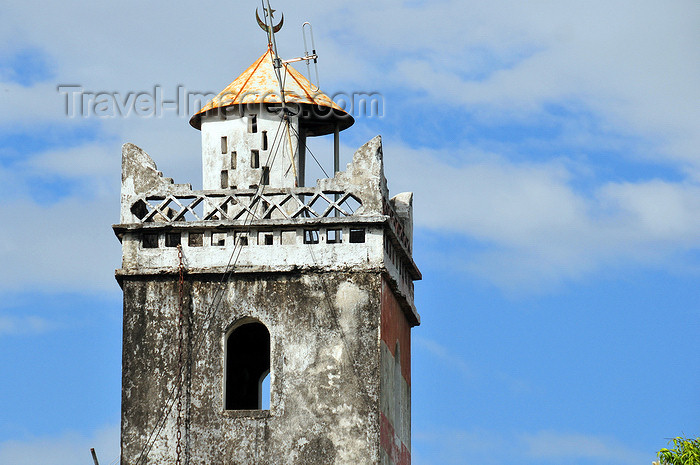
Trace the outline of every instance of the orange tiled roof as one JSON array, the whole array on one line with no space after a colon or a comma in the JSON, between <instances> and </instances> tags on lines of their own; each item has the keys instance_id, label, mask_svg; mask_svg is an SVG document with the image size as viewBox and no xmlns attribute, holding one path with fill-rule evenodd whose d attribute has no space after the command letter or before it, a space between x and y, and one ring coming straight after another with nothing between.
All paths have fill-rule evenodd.
<instances>
[{"instance_id":1,"label":"orange tiled roof","mask_svg":"<svg viewBox=\"0 0 700 465\"><path fill-rule=\"evenodd\" d=\"M190 124L199 130L201 124L201 116L209 110L242 104L281 103L279 85L272 61L274 56L270 47L267 51L230 84L190 119ZM290 103L314 105L331 109L352 121L351 117L329 97L314 86L303 75L287 64L283 64L283 68L280 70L284 84L285 102ZM347 127L353 123L342 125Z\"/></svg>"}]
</instances>

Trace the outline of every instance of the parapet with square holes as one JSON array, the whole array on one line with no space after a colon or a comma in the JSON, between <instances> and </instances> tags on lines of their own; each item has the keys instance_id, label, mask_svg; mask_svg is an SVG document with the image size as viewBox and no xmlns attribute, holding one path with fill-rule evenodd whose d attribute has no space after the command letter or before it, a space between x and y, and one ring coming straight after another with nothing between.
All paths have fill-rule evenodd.
<instances>
[{"instance_id":1,"label":"parapet with square holes","mask_svg":"<svg viewBox=\"0 0 700 465\"><path fill-rule=\"evenodd\" d=\"M381 138L377 136L357 150L344 172L338 172L333 178L319 179L314 187L287 187L261 186L241 189L195 190L188 184L175 184L172 179L164 177L148 154L134 144L124 144L122 153L121 222L113 228L122 243L123 255L121 268L116 277L138 274L169 274L178 271L178 245L183 249L188 273L218 273L285 272L304 270L381 270L388 274L400 295L413 307L413 281L422 277L412 258L412 193L404 193L390 198L384 173Z\"/></svg>"}]
</instances>

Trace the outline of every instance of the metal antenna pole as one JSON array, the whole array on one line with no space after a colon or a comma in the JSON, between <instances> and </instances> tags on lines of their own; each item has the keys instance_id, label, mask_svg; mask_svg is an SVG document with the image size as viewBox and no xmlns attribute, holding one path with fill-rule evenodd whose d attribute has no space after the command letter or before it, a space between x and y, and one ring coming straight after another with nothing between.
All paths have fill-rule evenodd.
<instances>
[{"instance_id":1,"label":"metal antenna pole","mask_svg":"<svg viewBox=\"0 0 700 465\"><path fill-rule=\"evenodd\" d=\"M274 30L274 25L272 17L272 11L269 0L267 0L267 10L266 25L267 23L267 18L269 18L269 36L271 39L271 44L273 47L274 56L273 61L273 67L275 71L276 75L278 79L280 90L283 109L286 107L285 104L284 91L282 83L280 68L282 67L282 63L279 57Z\"/></svg>"},{"instance_id":2,"label":"metal antenna pole","mask_svg":"<svg viewBox=\"0 0 700 465\"><path fill-rule=\"evenodd\" d=\"M340 170L340 140L339 131L340 133L339 123L336 123L334 129L334 177ZM334 194L334 199L337 204L339 198L339 194ZM335 216L339 216L339 211L335 208Z\"/></svg>"},{"instance_id":3,"label":"metal antenna pole","mask_svg":"<svg viewBox=\"0 0 700 465\"><path fill-rule=\"evenodd\" d=\"M269 39L270 37L274 55L273 62L273 66L279 85L283 116L286 123L291 165L294 173L295 186L299 186L299 178L294 157L294 152L291 137L291 123L289 117L289 113L286 106L286 102L283 84L281 74L282 61L279 57L274 30L274 24L272 16L272 9L269 0L267 0L267 13L265 22L269 32ZM266 23L269 17L269 25Z\"/></svg>"},{"instance_id":4,"label":"metal antenna pole","mask_svg":"<svg viewBox=\"0 0 700 465\"><path fill-rule=\"evenodd\" d=\"M314 38L313 33L313 29L311 23L307 21L303 23L302 28L302 33L304 42L305 52L305 59L307 67L307 73L310 81L311 80L310 65L310 58L313 57L316 79L316 85L315 83L316 90L320 90L320 84L318 70L318 61ZM312 53L311 56L308 52L308 48L306 36L306 28L307 24L309 28L309 34L311 39L312 49Z\"/></svg>"},{"instance_id":5,"label":"metal antenna pole","mask_svg":"<svg viewBox=\"0 0 700 465\"><path fill-rule=\"evenodd\" d=\"M95 465L99 465L99 464L95 449L93 448L90 449L94 464Z\"/></svg>"}]
</instances>

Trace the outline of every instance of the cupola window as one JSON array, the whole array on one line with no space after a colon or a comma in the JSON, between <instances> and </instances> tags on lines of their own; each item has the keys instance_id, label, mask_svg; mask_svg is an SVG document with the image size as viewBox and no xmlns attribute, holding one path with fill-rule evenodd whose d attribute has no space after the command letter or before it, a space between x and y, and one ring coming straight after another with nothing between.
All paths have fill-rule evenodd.
<instances>
[{"instance_id":1,"label":"cupola window","mask_svg":"<svg viewBox=\"0 0 700 465\"><path fill-rule=\"evenodd\" d=\"M257 115L253 114L250 114L248 120L248 132L252 133L256 133L258 132L257 121Z\"/></svg>"}]
</instances>

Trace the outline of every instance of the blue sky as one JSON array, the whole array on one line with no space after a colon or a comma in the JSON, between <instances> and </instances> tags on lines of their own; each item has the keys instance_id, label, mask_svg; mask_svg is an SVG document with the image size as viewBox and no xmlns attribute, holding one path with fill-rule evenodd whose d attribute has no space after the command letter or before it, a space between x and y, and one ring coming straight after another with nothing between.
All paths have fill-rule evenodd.
<instances>
[{"instance_id":1,"label":"blue sky","mask_svg":"<svg viewBox=\"0 0 700 465\"><path fill-rule=\"evenodd\" d=\"M301 22L313 22L323 89L328 93L377 92L383 96L383 117L361 117L342 137L344 164L359 145L382 133L390 191L415 191L415 258L425 278L416 285L416 300L423 324L413 330L413 460L416 465L540 465L553 464L606 465L650 463L669 436L700 434L700 290L700 50L700 5L691 1L520 2L516 0L411 2L391 0L379 4L362 1L342 4L280 1L272 6L285 13L285 27L279 35L281 54L288 58L302 54ZM117 458L120 399L121 293L112 273L119 266L120 248L110 226L118 221L121 143L132 142L147 150L167 177L201 186L199 133L173 110L156 117L67 117L58 85L78 85L90 92L148 92L161 85L166 98L174 98L178 85L193 91L220 91L264 51L266 38L253 21L256 2L237 3L206 0L195 5L166 2L80 2L69 0L55 4L3 3L0 54L0 188L4 221L0 227L0 448L0 465L90 465L89 447L95 447L104 465ZM331 167L329 140L317 140L312 148Z\"/></svg>"}]
</instances>

